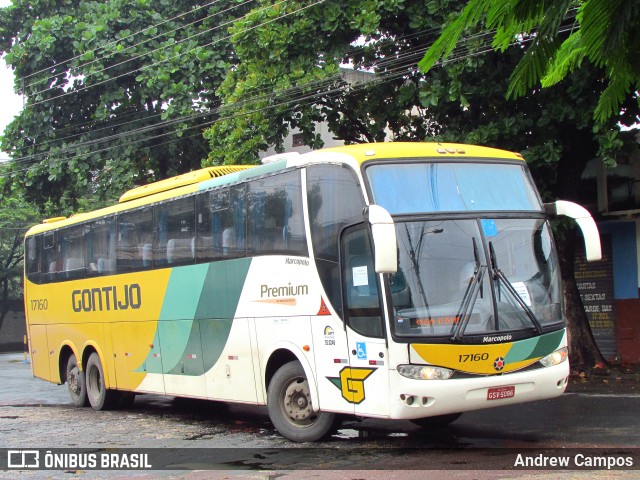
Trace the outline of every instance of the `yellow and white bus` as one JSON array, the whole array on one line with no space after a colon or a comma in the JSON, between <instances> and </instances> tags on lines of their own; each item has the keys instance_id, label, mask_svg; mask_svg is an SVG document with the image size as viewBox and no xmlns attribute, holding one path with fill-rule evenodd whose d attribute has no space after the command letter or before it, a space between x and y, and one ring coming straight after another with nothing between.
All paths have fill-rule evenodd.
<instances>
[{"instance_id":1,"label":"yellow and white bus","mask_svg":"<svg viewBox=\"0 0 640 480\"><path fill-rule=\"evenodd\" d=\"M424 426L448 424L466 411L556 397L565 391L569 369L558 264L548 220L552 213L575 217L584 230L589 259L598 259L600 246L597 229L587 211L572 203L560 202L544 208L520 154L470 145L425 143L381 143L334 148L277 159L256 167L211 167L125 192L117 205L67 218L54 218L30 229L25 238L25 303L33 376L67 385L74 404L99 410L124 404L136 394L152 393L267 406L272 423L283 436L294 441L315 441L331 433L340 414L410 420Z\"/></svg>"}]
</instances>

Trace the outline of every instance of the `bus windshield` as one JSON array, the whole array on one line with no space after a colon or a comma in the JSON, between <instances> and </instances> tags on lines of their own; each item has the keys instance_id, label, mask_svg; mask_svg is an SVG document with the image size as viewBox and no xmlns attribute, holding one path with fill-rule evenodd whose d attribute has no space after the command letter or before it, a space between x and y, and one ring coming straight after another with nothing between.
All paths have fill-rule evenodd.
<instances>
[{"instance_id":1,"label":"bus windshield","mask_svg":"<svg viewBox=\"0 0 640 480\"><path fill-rule=\"evenodd\" d=\"M549 326L562 324L559 270L547 222L542 219L494 219L484 218L402 222L396 224L399 253L399 271L389 277L395 316L394 329L397 336L411 336L448 337L455 341L470 335L488 335L509 332L529 330L534 334Z\"/></svg>"},{"instance_id":2,"label":"bus windshield","mask_svg":"<svg viewBox=\"0 0 640 480\"><path fill-rule=\"evenodd\" d=\"M448 162L425 163L412 162L408 163L389 163L375 164L367 167L366 174L370 183L374 202L388 210L392 214L402 214L465 211L541 211L541 205L524 164Z\"/></svg>"}]
</instances>

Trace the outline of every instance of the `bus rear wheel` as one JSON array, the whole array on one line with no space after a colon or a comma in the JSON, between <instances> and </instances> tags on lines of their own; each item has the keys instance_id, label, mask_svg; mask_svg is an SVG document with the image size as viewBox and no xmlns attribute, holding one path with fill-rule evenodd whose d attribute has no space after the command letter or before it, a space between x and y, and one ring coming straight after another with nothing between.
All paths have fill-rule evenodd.
<instances>
[{"instance_id":1,"label":"bus rear wheel","mask_svg":"<svg viewBox=\"0 0 640 480\"><path fill-rule=\"evenodd\" d=\"M310 389L302 366L297 360L281 366L274 375L269 385L267 395L267 405L270 418L277 431L287 439L298 442L307 442L318 441L330 434L336 423L334 414L326 412L314 412L312 407Z\"/></svg>"},{"instance_id":2,"label":"bus rear wheel","mask_svg":"<svg viewBox=\"0 0 640 480\"><path fill-rule=\"evenodd\" d=\"M459 418L463 413L454 413L456 414L451 414L435 416L417 419L412 419L411 422L423 428L440 428L444 427L448 425Z\"/></svg>"},{"instance_id":3,"label":"bus rear wheel","mask_svg":"<svg viewBox=\"0 0 640 480\"><path fill-rule=\"evenodd\" d=\"M85 372L81 371L78 365L77 360L74 354L71 354L67 362L66 371L66 382L71 399L74 405L80 407L88 406L88 401L86 389Z\"/></svg>"},{"instance_id":4,"label":"bus rear wheel","mask_svg":"<svg viewBox=\"0 0 640 480\"><path fill-rule=\"evenodd\" d=\"M103 368L98 354L94 352L90 355L86 365L85 374L87 396L91 407L95 410L104 410L112 407L115 392L111 391L106 388Z\"/></svg>"}]
</instances>

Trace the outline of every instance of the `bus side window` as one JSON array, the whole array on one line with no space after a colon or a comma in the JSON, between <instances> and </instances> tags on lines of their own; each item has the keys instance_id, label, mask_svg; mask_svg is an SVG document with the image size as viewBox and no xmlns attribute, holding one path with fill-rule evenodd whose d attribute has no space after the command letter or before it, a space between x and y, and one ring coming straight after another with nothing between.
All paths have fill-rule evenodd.
<instances>
[{"instance_id":1,"label":"bus side window","mask_svg":"<svg viewBox=\"0 0 640 480\"><path fill-rule=\"evenodd\" d=\"M303 215L300 170L295 170L278 175L252 181L248 185L247 251L249 255L286 254L304 256L308 255Z\"/></svg>"},{"instance_id":2,"label":"bus side window","mask_svg":"<svg viewBox=\"0 0 640 480\"><path fill-rule=\"evenodd\" d=\"M87 273L91 275L105 275L115 272L116 260L115 222L113 217L109 217L99 219L92 223L90 234L87 238L87 255L89 260L88 271Z\"/></svg>"},{"instance_id":3,"label":"bus side window","mask_svg":"<svg viewBox=\"0 0 640 480\"><path fill-rule=\"evenodd\" d=\"M156 229L154 241L154 266L179 264L192 263L195 258L195 200L193 196L175 200L160 206L156 207Z\"/></svg>"},{"instance_id":4,"label":"bus side window","mask_svg":"<svg viewBox=\"0 0 640 480\"><path fill-rule=\"evenodd\" d=\"M346 310L346 319L349 326L358 333L366 336L379 338L383 336L382 319L382 310L380 302L378 276L375 272L371 245L367 229L363 224L345 231L342 240L343 280Z\"/></svg>"},{"instance_id":5,"label":"bus side window","mask_svg":"<svg viewBox=\"0 0 640 480\"><path fill-rule=\"evenodd\" d=\"M152 209L148 207L138 210L118 215L117 251L117 268L118 272L141 270L152 267L153 218Z\"/></svg>"},{"instance_id":6,"label":"bus side window","mask_svg":"<svg viewBox=\"0 0 640 480\"><path fill-rule=\"evenodd\" d=\"M230 188L229 207L229 211L226 218L226 222L223 222L222 241L223 257L242 257L246 256L247 218L247 185L239 185Z\"/></svg>"},{"instance_id":7,"label":"bus side window","mask_svg":"<svg viewBox=\"0 0 640 480\"><path fill-rule=\"evenodd\" d=\"M46 273L46 269L42 270L42 263L44 255L42 244L42 236L29 237L26 242L25 255L26 271L28 280L35 283L42 283L42 278L41 273Z\"/></svg>"},{"instance_id":8,"label":"bus side window","mask_svg":"<svg viewBox=\"0 0 640 480\"><path fill-rule=\"evenodd\" d=\"M199 193L196 197L196 230L195 253L197 262L204 262L213 260L215 258L214 251L214 246L219 250L220 242L220 225L219 216L214 214L214 210L211 204L211 198L216 192L207 192Z\"/></svg>"},{"instance_id":9,"label":"bus side window","mask_svg":"<svg viewBox=\"0 0 640 480\"><path fill-rule=\"evenodd\" d=\"M239 185L227 188L220 188L197 195L196 236L195 248L197 262L209 261L230 258L244 257L246 253L246 191L246 185Z\"/></svg>"},{"instance_id":10,"label":"bus side window","mask_svg":"<svg viewBox=\"0 0 640 480\"><path fill-rule=\"evenodd\" d=\"M62 265L62 269L64 273L64 278L80 278L84 277L86 270L85 234L88 227L87 225L79 225L81 226L66 228L60 232L60 241L59 245L61 249L63 260Z\"/></svg>"},{"instance_id":11,"label":"bus side window","mask_svg":"<svg viewBox=\"0 0 640 480\"><path fill-rule=\"evenodd\" d=\"M56 237L57 235L54 231L43 235L43 257L41 261L43 277L43 281L52 281L57 280L57 272L61 271L61 261L59 253L59 246Z\"/></svg>"},{"instance_id":12,"label":"bus side window","mask_svg":"<svg viewBox=\"0 0 640 480\"><path fill-rule=\"evenodd\" d=\"M365 204L359 183L353 171L347 168L336 165L315 165L307 168L307 197L311 235L316 267L324 288L332 305L339 315L343 317L342 292L340 283L339 252L339 239L343 228L348 225L362 222L362 212Z\"/></svg>"}]
</instances>

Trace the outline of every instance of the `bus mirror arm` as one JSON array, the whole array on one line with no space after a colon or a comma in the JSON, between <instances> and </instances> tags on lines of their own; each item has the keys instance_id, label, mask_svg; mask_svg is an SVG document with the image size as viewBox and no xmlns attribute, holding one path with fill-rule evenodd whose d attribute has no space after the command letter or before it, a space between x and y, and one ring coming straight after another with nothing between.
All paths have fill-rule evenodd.
<instances>
[{"instance_id":1,"label":"bus mirror arm","mask_svg":"<svg viewBox=\"0 0 640 480\"><path fill-rule=\"evenodd\" d=\"M374 253L374 265L376 273L396 273L398 265L397 256L397 241L394 221L388 211L378 205L372 204L365 208L364 214L370 224L373 239Z\"/></svg>"},{"instance_id":2,"label":"bus mirror arm","mask_svg":"<svg viewBox=\"0 0 640 480\"><path fill-rule=\"evenodd\" d=\"M597 226L589 212L584 207L572 202L560 200L552 203L548 203L544 205L547 213L552 216L566 216L575 220L582 232L585 244L586 257L587 261L596 261L602 259L600 238Z\"/></svg>"}]
</instances>

